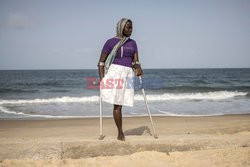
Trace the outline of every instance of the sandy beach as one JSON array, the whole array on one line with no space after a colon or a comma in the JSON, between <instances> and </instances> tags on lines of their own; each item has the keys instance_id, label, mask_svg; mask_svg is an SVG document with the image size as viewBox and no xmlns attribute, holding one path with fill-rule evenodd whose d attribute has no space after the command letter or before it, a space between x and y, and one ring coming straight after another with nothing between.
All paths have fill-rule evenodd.
<instances>
[{"instance_id":1,"label":"sandy beach","mask_svg":"<svg viewBox=\"0 0 250 167\"><path fill-rule=\"evenodd\" d=\"M154 116L153 118L159 139L155 139L151 136L152 131L148 117L129 117L123 118L123 129L125 133L126 141L124 142L116 140L116 127L113 118L104 118L104 140L98 140L99 134L99 118L93 118L70 119L46 120L0 120L0 167L15 166L21 167L34 166L119 166L151 166L149 167L175 166L250 166L250 114L240 115L209 116L199 117L194 117Z\"/></svg>"}]
</instances>

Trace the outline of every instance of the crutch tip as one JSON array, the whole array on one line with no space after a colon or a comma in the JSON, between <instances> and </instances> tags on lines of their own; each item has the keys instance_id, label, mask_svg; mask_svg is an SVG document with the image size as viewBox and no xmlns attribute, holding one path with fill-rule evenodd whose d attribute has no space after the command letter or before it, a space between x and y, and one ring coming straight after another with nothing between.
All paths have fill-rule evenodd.
<instances>
[{"instance_id":1,"label":"crutch tip","mask_svg":"<svg viewBox=\"0 0 250 167\"><path fill-rule=\"evenodd\" d=\"M154 136L155 139L158 139L158 137L156 133Z\"/></svg>"},{"instance_id":2,"label":"crutch tip","mask_svg":"<svg viewBox=\"0 0 250 167\"><path fill-rule=\"evenodd\" d=\"M99 140L103 140L105 137L105 135L100 135L99 138Z\"/></svg>"}]
</instances>

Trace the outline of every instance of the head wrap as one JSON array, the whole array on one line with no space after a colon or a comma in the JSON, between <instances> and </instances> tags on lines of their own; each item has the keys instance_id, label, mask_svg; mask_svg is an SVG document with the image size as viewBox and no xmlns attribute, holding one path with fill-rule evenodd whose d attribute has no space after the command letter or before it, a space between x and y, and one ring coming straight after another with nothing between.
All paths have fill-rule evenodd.
<instances>
[{"instance_id":1,"label":"head wrap","mask_svg":"<svg viewBox=\"0 0 250 167\"><path fill-rule=\"evenodd\" d=\"M105 72L106 74L110 66L114 60L116 53L121 46L130 38L123 35L123 31L127 21L131 21L132 23L132 21L126 18L122 18L117 24L117 37L120 38L120 41L114 46L112 50L109 54L105 62Z\"/></svg>"},{"instance_id":2,"label":"head wrap","mask_svg":"<svg viewBox=\"0 0 250 167\"><path fill-rule=\"evenodd\" d=\"M121 38L126 37L123 35L123 31L125 26L127 22L127 21L131 21L132 22L131 20L126 18L122 18L122 19L118 21L116 29L116 33L117 37Z\"/></svg>"}]
</instances>

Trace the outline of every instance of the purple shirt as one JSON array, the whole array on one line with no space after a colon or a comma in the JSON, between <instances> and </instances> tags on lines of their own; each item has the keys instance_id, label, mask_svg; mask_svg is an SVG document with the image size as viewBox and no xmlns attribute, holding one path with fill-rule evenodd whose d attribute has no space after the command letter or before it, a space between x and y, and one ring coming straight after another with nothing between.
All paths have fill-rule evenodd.
<instances>
[{"instance_id":1,"label":"purple shirt","mask_svg":"<svg viewBox=\"0 0 250 167\"><path fill-rule=\"evenodd\" d=\"M134 40L129 38L123 46L119 48L115 56L115 58L112 64L116 64L125 66L133 68L132 67L132 60L135 53L138 53L138 51L136 43ZM114 37L108 40L107 40L103 47L102 52L103 53L107 54L107 55L111 52L113 48L120 40L119 38Z\"/></svg>"}]
</instances>

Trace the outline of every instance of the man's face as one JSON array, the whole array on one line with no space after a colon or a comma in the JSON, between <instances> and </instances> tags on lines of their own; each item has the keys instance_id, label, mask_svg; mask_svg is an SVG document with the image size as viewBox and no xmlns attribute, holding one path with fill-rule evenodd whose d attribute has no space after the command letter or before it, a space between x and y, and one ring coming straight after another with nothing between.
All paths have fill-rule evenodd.
<instances>
[{"instance_id":1,"label":"man's face","mask_svg":"<svg viewBox=\"0 0 250 167\"><path fill-rule=\"evenodd\" d=\"M127 37L131 36L132 32L132 23L129 21L127 21L124 28L123 32L123 36L124 35Z\"/></svg>"}]
</instances>

